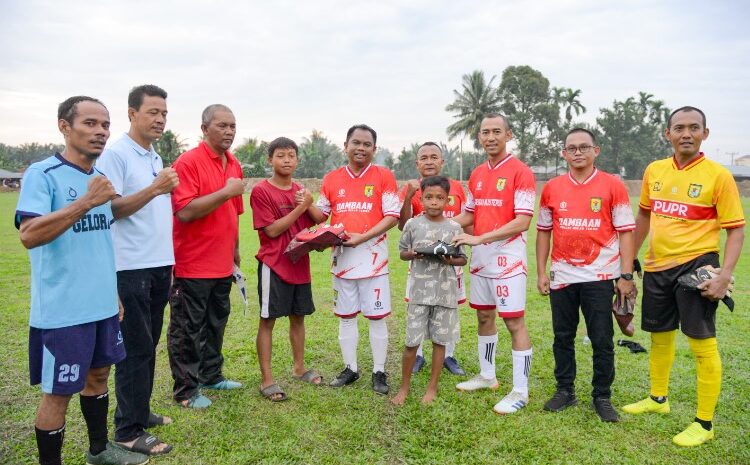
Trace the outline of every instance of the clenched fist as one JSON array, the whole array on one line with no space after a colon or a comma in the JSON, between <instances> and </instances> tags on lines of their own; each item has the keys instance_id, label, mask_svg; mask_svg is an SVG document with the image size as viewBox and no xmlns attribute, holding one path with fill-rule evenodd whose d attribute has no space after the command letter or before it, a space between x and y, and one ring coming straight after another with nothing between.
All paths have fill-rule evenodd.
<instances>
[{"instance_id":1,"label":"clenched fist","mask_svg":"<svg viewBox=\"0 0 750 465\"><path fill-rule=\"evenodd\" d=\"M298 206L303 204L306 208L312 205L313 199L311 192L307 189L300 189L294 193L295 198L295 202Z\"/></svg>"},{"instance_id":2,"label":"clenched fist","mask_svg":"<svg viewBox=\"0 0 750 465\"><path fill-rule=\"evenodd\" d=\"M96 176L89 181L88 186L88 190L83 198L84 198L91 202L91 208L101 205L115 198L116 194L115 190L110 181L105 176Z\"/></svg>"},{"instance_id":3,"label":"clenched fist","mask_svg":"<svg viewBox=\"0 0 750 465\"><path fill-rule=\"evenodd\" d=\"M177 172L172 167L167 167L160 171L152 183L152 186L156 195L160 195L172 192L179 184L179 180Z\"/></svg>"},{"instance_id":4,"label":"clenched fist","mask_svg":"<svg viewBox=\"0 0 750 465\"><path fill-rule=\"evenodd\" d=\"M406 186L407 184L406 198L407 198L411 199L416 192L416 191L420 189L420 183L419 181L415 179L410 179L412 180L407 181Z\"/></svg>"},{"instance_id":5,"label":"clenched fist","mask_svg":"<svg viewBox=\"0 0 750 465\"><path fill-rule=\"evenodd\" d=\"M228 197L230 198L244 194L244 185L241 179L232 177L227 179L225 186L223 189Z\"/></svg>"}]
</instances>

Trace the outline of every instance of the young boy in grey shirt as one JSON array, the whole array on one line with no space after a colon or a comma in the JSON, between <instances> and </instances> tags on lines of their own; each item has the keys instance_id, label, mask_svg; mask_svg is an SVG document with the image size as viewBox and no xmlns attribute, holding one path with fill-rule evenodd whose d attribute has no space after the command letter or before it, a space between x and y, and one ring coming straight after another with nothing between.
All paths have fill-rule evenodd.
<instances>
[{"instance_id":1,"label":"young boy in grey shirt","mask_svg":"<svg viewBox=\"0 0 750 465\"><path fill-rule=\"evenodd\" d=\"M457 281L454 266L464 266L468 260L460 247L450 255L443 253L452 251L444 249L442 254L416 253L439 241L449 244L454 236L463 231L455 221L443 217L443 211L448 201L450 186L448 179L442 176L431 176L422 180L421 187L424 214L410 219L404 226L399 245L401 260L413 261L409 275L409 301L407 309L406 347L403 355L401 388L392 401L395 405L402 405L408 395L412 371L418 348L423 339L431 339L433 344L431 378L421 402L430 404L437 395L438 383L445 354L445 345L459 339L459 328L457 304Z\"/></svg>"}]
</instances>

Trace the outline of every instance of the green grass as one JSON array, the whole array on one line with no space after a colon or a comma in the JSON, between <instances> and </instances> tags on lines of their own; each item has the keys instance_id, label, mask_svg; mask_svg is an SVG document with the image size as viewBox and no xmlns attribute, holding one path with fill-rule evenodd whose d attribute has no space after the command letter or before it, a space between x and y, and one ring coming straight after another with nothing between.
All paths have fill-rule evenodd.
<instances>
[{"instance_id":1,"label":"green grass","mask_svg":"<svg viewBox=\"0 0 750 465\"><path fill-rule=\"evenodd\" d=\"M156 382L152 404L155 411L172 416L177 423L152 431L176 447L170 455L151 459L158 464L355 464L610 463L657 464L750 463L749 406L750 395L748 342L750 290L750 247L746 247L737 270L736 311L730 314L722 305L718 317L719 342L724 366L723 385L716 418L716 441L696 449L681 449L671 444L671 437L688 425L695 413L695 367L686 339L679 336L671 386L671 415L638 417L623 415L620 424L602 424L590 406L591 346L577 344L578 377L576 385L581 404L557 415L541 411L543 403L554 391L551 320L548 300L536 294L533 246L529 250L527 321L534 347L529 406L516 415L500 417L490 409L511 386L510 343L507 333L501 329L496 368L502 386L499 392L459 393L453 388L458 379L444 372L438 400L429 407L418 403L427 383L427 369L413 379L412 396L401 409L371 391L369 376L371 360L365 322L360 322L360 367L365 375L355 385L339 390L302 384L291 379L287 323L280 320L275 333L273 365L277 379L291 397L287 403L271 404L257 394L260 380L254 341L258 318L258 305L254 292L246 315L236 292L225 342L225 374L246 384L243 390L209 394L215 404L206 411L186 411L171 402L171 383L164 338L159 347ZM0 264L0 390L0 464L37 464L33 422L41 391L28 385L27 338L29 295L29 263L12 223L17 194L0 194ZM313 285L317 312L307 320L307 363L331 379L342 367L337 338L338 323L332 312L331 278L328 272L328 252L313 257ZM400 360L404 334L404 290L406 265L397 259L397 230L390 237L392 258L391 275L394 314L388 321L391 337L388 365L393 392L400 384ZM643 397L648 391L648 357L616 347L617 378L613 387L613 402L617 407ZM69 411L64 456L66 464L83 464L87 434L75 399ZM476 352L476 321L473 310L462 307L462 337L456 355L471 375L478 371ZM241 249L250 289L255 290L257 237L248 211L241 220ZM649 349L648 334L638 330L634 339ZM750 201L742 199L747 213ZM535 243L532 230L528 244Z\"/></svg>"}]
</instances>

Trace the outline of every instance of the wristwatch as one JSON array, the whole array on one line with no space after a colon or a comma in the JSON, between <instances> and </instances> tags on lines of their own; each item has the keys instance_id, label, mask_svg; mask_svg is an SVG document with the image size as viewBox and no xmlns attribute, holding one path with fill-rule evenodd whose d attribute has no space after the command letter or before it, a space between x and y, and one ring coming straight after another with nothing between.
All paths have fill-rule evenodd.
<instances>
[{"instance_id":1,"label":"wristwatch","mask_svg":"<svg viewBox=\"0 0 750 465\"><path fill-rule=\"evenodd\" d=\"M621 274L620 278L625 280L628 281L633 281L633 274L631 273L621 273Z\"/></svg>"}]
</instances>

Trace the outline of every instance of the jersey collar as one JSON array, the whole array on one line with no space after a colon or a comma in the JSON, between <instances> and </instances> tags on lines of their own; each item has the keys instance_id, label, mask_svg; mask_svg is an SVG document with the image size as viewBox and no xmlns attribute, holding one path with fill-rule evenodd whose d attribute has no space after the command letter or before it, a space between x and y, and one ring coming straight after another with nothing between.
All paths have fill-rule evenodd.
<instances>
[{"instance_id":1,"label":"jersey collar","mask_svg":"<svg viewBox=\"0 0 750 465\"><path fill-rule=\"evenodd\" d=\"M681 167L673 154L672 159L672 163L674 168L678 170L688 170L692 168L704 160L705 156L704 152L699 152L699 156L685 165Z\"/></svg>"},{"instance_id":2,"label":"jersey collar","mask_svg":"<svg viewBox=\"0 0 750 465\"><path fill-rule=\"evenodd\" d=\"M598 171L598 170L595 166L594 169L590 175L582 182L578 182L571 174L569 170L568 175L568 176L571 182L575 185L583 185L587 184L592 181L593 178L597 175Z\"/></svg>"},{"instance_id":3,"label":"jersey collar","mask_svg":"<svg viewBox=\"0 0 750 465\"><path fill-rule=\"evenodd\" d=\"M489 170L493 170L498 168L512 158L514 156L510 153L508 153L507 156L495 165L494 166L489 162L491 161L487 160L487 166Z\"/></svg>"},{"instance_id":4,"label":"jersey collar","mask_svg":"<svg viewBox=\"0 0 750 465\"><path fill-rule=\"evenodd\" d=\"M372 165L372 163L370 163L364 168L360 171L360 173L355 175L350 169L348 164L344 167L346 171L349 175L351 178L356 179L362 177L369 170Z\"/></svg>"},{"instance_id":5,"label":"jersey collar","mask_svg":"<svg viewBox=\"0 0 750 465\"><path fill-rule=\"evenodd\" d=\"M58 152L54 155L60 162L80 172L85 174L90 175L94 173L95 169L94 167L89 171L84 170L84 169L79 166L72 163L66 159Z\"/></svg>"}]
</instances>

